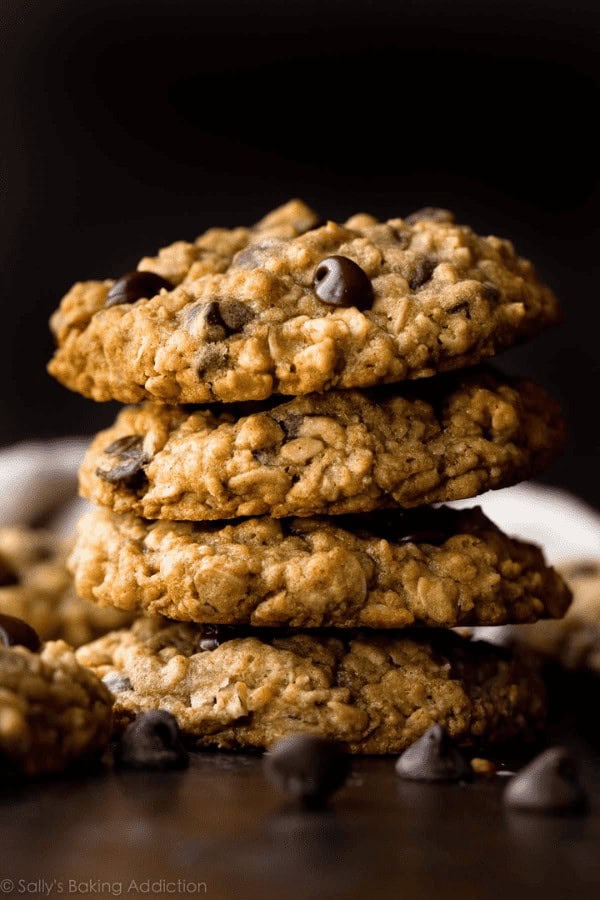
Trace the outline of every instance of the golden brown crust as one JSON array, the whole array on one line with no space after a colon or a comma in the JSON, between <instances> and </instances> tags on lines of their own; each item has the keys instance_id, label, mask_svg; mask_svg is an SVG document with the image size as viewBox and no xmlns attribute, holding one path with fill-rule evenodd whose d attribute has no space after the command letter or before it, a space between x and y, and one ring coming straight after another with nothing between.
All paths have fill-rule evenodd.
<instances>
[{"instance_id":1,"label":"golden brown crust","mask_svg":"<svg viewBox=\"0 0 600 900\"><path fill-rule=\"evenodd\" d=\"M494 237L478 237L469 227L456 225L450 217L380 222L370 215L356 215L342 226L332 222L317 228L317 216L299 201L292 201L252 228L212 229L192 243L178 242L139 263L139 269L160 274L177 287L129 305L104 306L112 281L92 281L74 285L50 321L59 346L48 370L66 386L96 400L114 399L129 403L147 399L173 404L264 399L275 393L299 395L339 388L363 387L423 377L473 364L557 322L560 314L555 296L537 277L531 263L517 256L510 242ZM366 310L328 305L317 297L312 285L317 265L334 254L356 261L371 281L375 301ZM207 315L208 304L216 304L229 322L221 327L219 317Z\"/></svg>"},{"instance_id":2,"label":"golden brown crust","mask_svg":"<svg viewBox=\"0 0 600 900\"><path fill-rule=\"evenodd\" d=\"M469 642L449 632L437 632L427 637L406 634L356 633L343 638L322 633L254 632L253 636L207 638L202 626L163 623L159 620L140 620L129 630L116 632L78 650L79 661L122 688L115 696L115 712L121 723L150 709L163 708L175 715L183 731L195 737L199 746L263 748L290 732L307 731L345 742L353 753L398 753L423 734L432 723L439 722L463 745L488 744L531 735L544 717L544 685L527 664L490 645Z\"/></svg>"},{"instance_id":3,"label":"golden brown crust","mask_svg":"<svg viewBox=\"0 0 600 900\"><path fill-rule=\"evenodd\" d=\"M489 625L533 621L544 616L560 617L568 607L570 596L565 584L545 562L539 548L506 537L477 509L458 512L440 510L429 513L426 521L415 522L413 516L376 515L334 519L249 519L239 524L198 526L188 523L148 522L130 515L120 516L100 509L91 512L80 522L78 543L70 560L79 594L100 604L112 604L129 611L194 622L230 624L247 623L262 626L399 628L415 624L428 626Z\"/></svg>"}]
</instances>

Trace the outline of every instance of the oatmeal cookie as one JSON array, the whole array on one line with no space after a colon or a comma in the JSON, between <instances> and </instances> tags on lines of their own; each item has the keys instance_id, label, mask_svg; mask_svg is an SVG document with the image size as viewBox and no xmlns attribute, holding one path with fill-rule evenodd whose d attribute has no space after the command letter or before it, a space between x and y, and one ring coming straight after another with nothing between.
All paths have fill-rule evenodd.
<instances>
[{"instance_id":1,"label":"oatmeal cookie","mask_svg":"<svg viewBox=\"0 0 600 900\"><path fill-rule=\"evenodd\" d=\"M343 224L326 223L299 201L291 201L251 228L211 229L192 243L180 241L139 262L138 270L116 280L79 282L65 296L50 323L58 346L48 371L68 387L98 401L113 399L129 403L149 399L168 404L265 399L273 394L299 395L339 388L363 387L424 377L476 363L558 321L559 308L552 291L539 280L531 263L519 257L510 242L496 237L480 237L467 226L456 224L451 214L439 210L383 222L367 214L356 215Z\"/></svg>"},{"instance_id":2,"label":"oatmeal cookie","mask_svg":"<svg viewBox=\"0 0 600 900\"><path fill-rule=\"evenodd\" d=\"M70 561L78 592L89 600L135 612L185 621L227 624L249 623L258 626L399 628L415 624L428 626L493 625L562 616L571 597L562 579L545 564L540 548L507 537L477 509L458 511L442 508L337 517L333 519L301 518L276 520L265 516L236 523L205 524L153 522L100 509L90 512L80 523L78 543Z\"/></svg>"},{"instance_id":3,"label":"oatmeal cookie","mask_svg":"<svg viewBox=\"0 0 600 900\"><path fill-rule=\"evenodd\" d=\"M29 776L61 772L78 762L98 756L106 747L110 736L112 716L112 698L109 691L94 674L77 663L73 651L62 641L48 642L40 654L19 646L9 647L0 646L0 773L19 773Z\"/></svg>"},{"instance_id":4,"label":"oatmeal cookie","mask_svg":"<svg viewBox=\"0 0 600 900\"><path fill-rule=\"evenodd\" d=\"M471 497L490 489L508 486L544 470L564 444L564 424L556 404L534 383L484 370L475 370L381 392L338 391L295 399L250 412L242 409L193 410L150 404L122 410L114 426L96 436L80 470L80 487L84 497L121 513L130 511L150 519L207 520L268 514L276 517L361 512L391 505L410 507Z\"/></svg>"},{"instance_id":5,"label":"oatmeal cookie","mask_svg":"<svg viewBox=\"0 0 600 900\"><path fill-rule=\"evenodd\" d=\"M344 742L353 753L398 753L415 741L436 721L463 745L486 744L531 736L544 717L544 687L537 673L525 662L506 651L480 642L471 642L451 632L415 633L368 633L255 631L170 623L145 619L124 630L108 635L78 650L78 660L105 680L115 693L115 713L121 724L148 710L164 709L175 716L183 732L194 736L198 745L225 748L264 748L291 732L311 732Z\"/></svg>"}]
</instances>

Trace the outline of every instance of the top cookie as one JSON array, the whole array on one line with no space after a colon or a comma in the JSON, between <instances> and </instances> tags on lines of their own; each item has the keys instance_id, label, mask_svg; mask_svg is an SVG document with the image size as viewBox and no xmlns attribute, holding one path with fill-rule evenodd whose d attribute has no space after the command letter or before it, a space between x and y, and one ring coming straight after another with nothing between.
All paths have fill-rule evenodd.
<instances>
[{"instance_id":1,"label":"top cookie","mask_svg":"<svg viewBox=\"0 0 600 900\"><path fill-rule=\"evenodd\" d=\"M74 285L50 321L59 346L48 371L68 387L94 399L133 402L149 399L170 404L262 400L273 394L298 395L335 388L365 387L423 377L473 364L559 320L558 304L551 290L539 281L531 263L517 256L511 242L494 237L480 237L443 210L429 210L384 222L362 213L340 225L332 222L322 225L317 215L297 199L272 212L252 228L211 229L192 243L180 241L139 262L138 271L117 281L91 281Z\"/></svg>"}]
</instances>

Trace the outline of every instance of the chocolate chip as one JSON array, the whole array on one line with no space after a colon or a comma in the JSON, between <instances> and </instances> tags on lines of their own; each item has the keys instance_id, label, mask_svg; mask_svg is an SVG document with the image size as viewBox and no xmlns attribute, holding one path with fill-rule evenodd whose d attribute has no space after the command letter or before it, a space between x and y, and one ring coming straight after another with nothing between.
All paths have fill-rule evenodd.
<instances>
[{"instance_id":1,"label":"chocolate chip","mask_svg":"<svg viewBox=\"0 0 600 900\"><path fill-rule=\"evenodd\" d=\"M107 483L134 490L141 488L147 481L144 466L149 460L143 449L143 437L139 435L127 435L116 440L104 449L104 454L111 456L116 456L120 463L113 468L108 470L97 468L96 475Z\"/></svg>"},{"instance_id":2,"label":"chocolate chip","mask_svg":"<svg viewBox=\"0 0 600 900\"><path fill-rule=\"evenodd\" d=\"M122 487L132 490L138 490L148 481L143 467L147 460L145 456L142 455L137 458L133 458L109 470L104 470L100 468L96 468L96 475L104 481L115 486Z\"/></svg>"},{"instance_id":3,"label":"chocolate chip","mask_svg":"<svg viewBox=\"0 0 600 900\"><path fill-rule=\"evenodd\" d=\"M413 273L409 280L409 285L412 290L416 290L421 287L430 280L437 264L436 261L428 257L424 257L416 261L413 271Z\"/></svg>"},{"instance_id":4,"label":"chocolate chip","mask_svg":"<svg viewBox=\"0 0 600 900\"><path fill-rule=\"evenodd\" d=\"M0 646L9 647L17 645L22 646L34 652L39 652L41 645L41 641L36 631L24 621L18 618L8 615L0 614Z\"/></svg>"},{"instance_id":5,"label":"chocolate chip","mask_svg":"<svg viewBox=\"0 0 600 900\"><path fill-rule=\"evenodd\" d=\"M349 758L337 744L315 735L294 734L286 737L276 743L264 759L264 768L267 779L291 800L307 808L318 808L325 805L329 796L333 794L346 780L349 770Z\"/></svg>"},{"instance_id":6,"label":"chocolate chip","mask_svg":"<svg viewBox=\"0 0 600 900\"><path fill-rule=\"evenodd\" d=\"M220 301L212 301L204 305L203 313L206 324L213 328L221 328L225 334L217 336L221 339L226 336L242 331L246 324L254 318L254 313L248 305L234 300L224 300Z\"/></svg>"},{"instance_id":7,"label":"chocolate chip","mask_svg":"<svg viewBox=\"0 0 600 900\"><path fill-rule=\"evenodd\" d=\"M117 305L133 303L142 298L150 298L159 293L161 289L173 290L173 286L170 282L153 272L133 271L124 275L116 281L109 291L106 299L105 306L107 308Z\"/></svg>"},{"instance_id":8,"label":"chocolate chip","mask_svg":"<svg viewBox=\"0 0 600 900\"><path fill-rule=\"evenodd\" d=\"M288 440L291 440L298 437L302 424L304 421L305 417L299 414L285 412L282 414L276 413L271 416L283 430Z\"/></svg>"},{"instance_id":9,"label":"chocolate chip","mask_svg":"<svg viewBox=\"0 0 600 900\"><path fill-rule=\"evenodd\" d=\"M420 738L416 741L398 758L395 768L397 774L404 779L409 780L429 782L440 782L463 781L472 778L472 770L468 761L460 750L441 725L435 724Z\"/></svg>"},{"instance_id":10,"label":"chocolate chip","mask_svg":"<svg viewBox=\"0 0 600 900\"><path fill-rule=\"evenodd\" d=\"M15 585L19 583L20 578L17 572L9 561L0 553L0 587Z\"/></svg>"},{"instance_id":11,"label":"chocolate chip","mask_svg":"<svg viewBox=\"0 0 600 900\"><path fill-rule=\"evenodd\" d=\"M144 438L139 435L126 435L114 441L104 449L104 453L108 455L117 456L123 459L137 458L142 450Z\"/></svg>"},{"instance_id":12,"label":"chocolate chip","mask_svg":"<svg viewBox=\"0 0 600 900\"><path fill-rule=\"evenodd\" d=\"M163 710L155 710L141 715L126 728L116 749L115 760L118 765L125 768L142 769L156 769L163 770L185 768L189 763L189 756L182 744L177 721L173 715Z\"/></svg>"},{"instance_id":13,"label":"chocolate chip","mask_svg":"<svg viewBox=\"0 0 600 900\"><path fill-rule=\"evenodd\" d=\"M504 793L504 804L511 808L534 813L583 813L587 806L586 794L578 779L578 774L576 762L564 747L552 747L539 755L511 779Z\"/></svg>"},{"instance_id":14,"label":"chocolate chip","mask_svg":"<svg viewBox=\"0 0 600 900\"><path fill-rule=\"evenodd\" d=\"M132 684L129 678L125 676L123 676L116 672L111 672L103 677L102 681L111 692L111 693L116 694L128 691L132 689Z\"/></svg>"},{"instance_id":15,"label":"chocolate chip","mask_svg":"<svg viewBox=\"0 0 600 900\"><path fill-rule=\"evenodd\" d=\"M496 303L500 298L500 291L495 285L490 282L484 282L482 286L481 293L483 298L489 302Z\"/></svg>"},{"instance_id":16,"label":"chocolate chip","mask_svg":"<svg viewBox=\"0 0 600 900\"><path fill-rule=\"evenodd\" d=\"M198 642L198 649L203 652L208 652L216 650L227 638L227 626L209 625L204 624L202 627Z\"/></svg>"},{"instance_id":17,"label":"chocolate chip","mask_svg":"<svg viewBox=\"0 0 600 900\"><path fill-rule=\"evenodd\" d=\"M373 301L373 292L371 282L363 270L352 260L343 256L336 255L324 259L316 268L313 279L313 287L318 298L328 304L344 307L355 307L361 310L369 308Z\"/></svg>"},{"instance_id":18,"label":"chocolate chip","mask_svg":"<svg viewBox=\"0 0 600 900\"><path fill-rule=\"evenodd\" d=\"M421 221L431 221L442 224L445 223L452 224L456 221L453 213L446 209L433 207L424 207L412 213L405 217L405 221L410 224L414 224Z\"/></svg>"}]
</instances>

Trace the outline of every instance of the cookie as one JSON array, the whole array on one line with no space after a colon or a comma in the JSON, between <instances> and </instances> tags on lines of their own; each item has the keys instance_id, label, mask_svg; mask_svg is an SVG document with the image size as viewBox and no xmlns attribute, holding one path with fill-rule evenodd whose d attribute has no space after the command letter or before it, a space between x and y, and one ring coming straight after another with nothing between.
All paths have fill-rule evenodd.
<instances>
[{"instance_id":1,"label":"cookie","mask_svg":"<svg viewBox=\"0 0 600 900\"><path fill-rule=\"evenodd\" d=\"M225 748L264 748L291 732L311 732L344 742L353 753L399 753L418 738L436 721L463 745L485 744L530 736L543 720L545 701L542 681L526 662L484 642L471 642L451 632L410 633L310 632L291 633L167 623L160 620L141 619L130 628L107 635L77 651L79 661L115 687L115 715L122 724L149 710L160 708L174 714L183 732L195 736L198 745Z\"/></svg>"},{"instance_id":2,"label":"cookie","mask_svg":"<svg viewBox=\"0 0 600 900\"><path fill-rule=\"evenodd\" d=\"M98 756L106 748L110 736L112 717L112 695L96 676L77 663L73 651L62 641L47 643L40 655L22 647L7 648L0 646L0 776L17 772L29 776L61 772L75 764Z\"/></svg>"},{"instance_id":3,"label":"cookie","mask_svg":"<svg viewBox=\"0 0 600 900\"><path fill-rule=\"evenodd\" d=\"M0 613L20 618L33 627L43 640L63 639L72 646L79 646L111 630L122 627L132 620L126 613L108 607L102 608L78 597L73 588L72 579L66 568L66 558L71 545L50 532L19 527L0 527Z\"/></svg>"},{"instance_id":4,"label":"cookie","mask_svg":"<svg viewBox=\"0 0 600 900\"><path fill-rule=\"evenodd\" d=\"M92 602L116 605L125 610L192 622L267 626L399 628L415 624L428 626L495 625L510 622L530 622L542 617L564 615L571 595L559 576L545 564L539 548L507 537L477 509L458 511L442 508L404 512L398 511L332 519L302 518L276 520L265 516L231 524L149 522L131 515L118 516L107 510L93 510L80 522L78 543L70 561L78 592Z\"/></svg>"},{"instance_id":5,"label":"cookie","mask_svg":"<svg viewBox=\"0 0 600 900\"><path fill-rule=\"evenodd\" d=\"M600 559L582 559L566 563L559 567L559 571L573 592L573 603L564 619L554 622L546 622L531 626L515 628L512 633L517 642L525 644L544 656L558 662L569 670L590 670L600 675Z\"/></svg>"},{"instance_id":6,"label":"cookie","mask_svg":"<svg viewBox=\"0 0 600 900\"><path fill-rule=\"evenodd\" d=\"M409 507L466 498L519 481L544 470L564 444L564 424L556 404L535 384L482 369L382 392L336 392L299 398L245 414L245 410L195 410L151 404L122 410L114 426L96 436L80 470L80 490L86 498L122 513L130 511L149 519L206 520L266 514L275 516L356 513L390 505Z\"/></svg>"},{"instance_id":7,"label":"cookie","mask_svg":"<svg viewBox=\"0 0 600 900\"><path fill-rule=\"evenodd\" d=\"M139 270L116 280L80 282L71 289L50 321L58 346L48 371L68 387L98 401L113 399L129 403L148 399L171 404L265 399L273 394L299 395L339 388L365 387L423 377L471 365L559 321L559 306L551 290L539 280L530 262L518 257L510 242L496 237L480 237L442 210L382 223L367 214L356 215L342 225L332 222L319 226L319 218L299 201L292 201L251 228L211 229L192 243L178 242L139 263Z\"/></svg>"}]
</instances>

